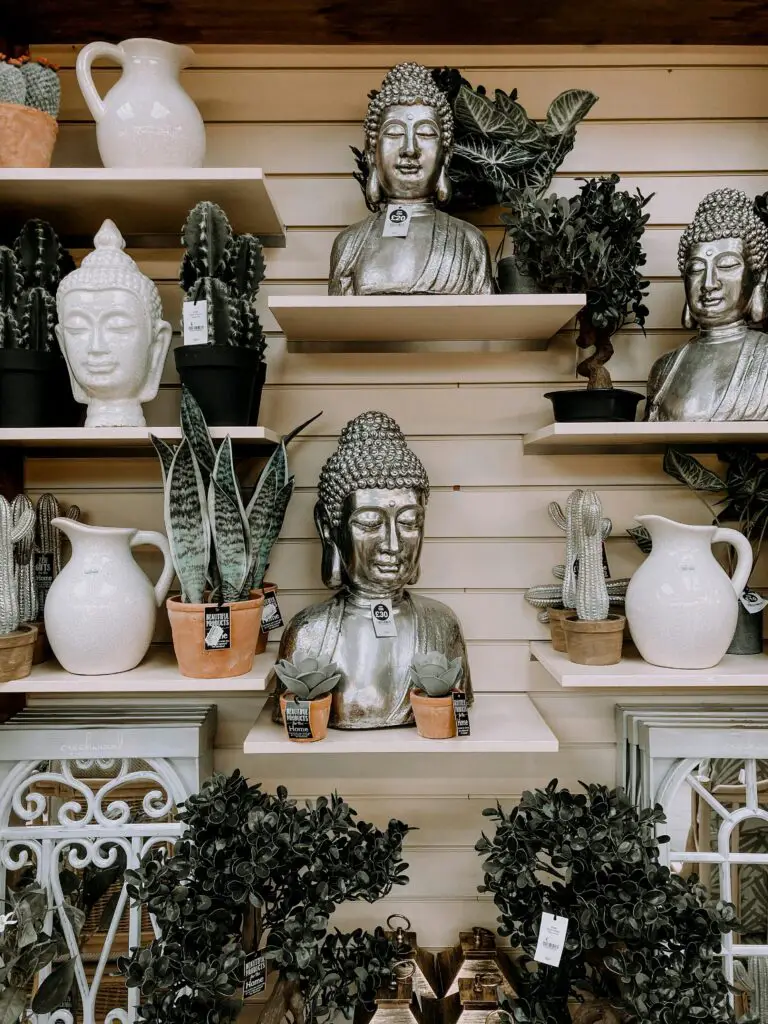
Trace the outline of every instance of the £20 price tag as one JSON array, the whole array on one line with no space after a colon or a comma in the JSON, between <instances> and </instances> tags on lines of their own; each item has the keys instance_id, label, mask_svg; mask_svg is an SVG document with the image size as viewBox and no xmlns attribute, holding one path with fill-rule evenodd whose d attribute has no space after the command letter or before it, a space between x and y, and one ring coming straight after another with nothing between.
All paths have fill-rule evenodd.
<instances>
[{"instance_id":1,"label":"\u00a320 price tag","mask_svg":"<svg viewBox=\"0 0 768 1024\"><path fill-rule=\"evenodd\" d=\"M534 960L540 963L555 967L559 966L564 948L569 918L556 916L544 911L542 914L537 945L534 956Z\"/></svg>"}]
</instances>

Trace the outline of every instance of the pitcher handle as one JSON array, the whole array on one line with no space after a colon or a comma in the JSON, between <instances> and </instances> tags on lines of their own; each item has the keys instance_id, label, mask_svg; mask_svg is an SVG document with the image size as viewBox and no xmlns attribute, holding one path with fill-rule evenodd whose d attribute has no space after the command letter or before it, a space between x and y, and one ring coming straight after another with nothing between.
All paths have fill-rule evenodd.
<instances>
[{"instance_id":1,"label":"pitcher handle","mask_svg":"<svg viewBox=\"0 0 768 1024\"><path fill-rule=\"evenodd\" d=\"M79 52L76 62L76 74L81 91L92 116L97 123L103 118L105 111L105 105L93 81L92 70L93 61L99 57L105 57L122 65L126 56L121 46L104 42L97 41L88 44Z\"/></svg>"},{"instance_id":2,"label":"pitcher handle","mask_svg":"<svg viewBox=\"0 0 768 1024\"><path fill-rule=\"evenodd\" d=\"M157 608L161 606L166 596L174 577L175 572L167 539L163 534L153 531L136 531L130 542L130 548L142 545L149 545L157 547L164 556L164 565L162 573L154 589Z\"/></svg>"},{"instance_id":3,"label":"pitcher handle","mask_svg":"<svg viewBox=\"0 0 768 1024\"><path fill-rule=\"evenodd\" d=\"M736 530L728 528L717 528L714 532L712 539L713 543L722 542L729 544L736 550L737 561L731 582L737 598L741 597L747 584L753 565L753 552L750 542L743 534Z\"/></svg>"}]
</instances>

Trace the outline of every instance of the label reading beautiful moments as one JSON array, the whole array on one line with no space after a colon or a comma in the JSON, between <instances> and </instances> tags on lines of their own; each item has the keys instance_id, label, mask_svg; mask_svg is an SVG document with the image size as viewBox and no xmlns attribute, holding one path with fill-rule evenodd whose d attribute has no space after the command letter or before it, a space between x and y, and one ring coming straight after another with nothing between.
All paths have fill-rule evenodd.
<instances>
[{"instance_id":1,"label":"label reading beautiful moments","mask_svg":"<svg viewBox=\"0 0 768 1024\"><path fill-rule=\"evenodd\" d=\"M247 955L244 964L243 998L247 999L259 994L266 989L266 959L256 951Z\"/></svg>"},{"instance_id":2,"label":"label reading beautiful moments","mask_svg":"<svg viewBox=\"0 0 768 1024\"><path fill-rule=\"evenodd\" d=\"M533 959L539 963L555 967L559 966L564 948L568 923L568 917L559 917L543 911L542 915L537 945Z\"/></svg>"},{"instance_id":3,"label":"label reading beautiful moments","mask_svg":"<svg viewBox=\"0 0 768 1024\"><path fill-rule=\"evenodd\" d=\"M389 204L386 211L384 227L382 233L382 237L407 237L412 217L412 212L407 207L396 204Z\"/></svg>"},{"instance_id":4,"label":"label reading beautiful moments","mask_svg":"<svg viewBox=\"0 0 768 1024\"><path fill-rule=\"evenodd\" d=\"M394 618L391 599L386 599L382 598L371 601L371 613L374 631L377 638L390 637L397 636L397 629Z\"/></svg>"},{"instance_id":5,"label":"label reading beautiful moments","mask_svg":"<svg viewBox=\"0 0 768 1024\"><path fill-rule=\"evenodd\" d=\"M183 342L185 346L194 345L203 345L208 343L208 331L207 300L201 300L196 302L190 301L183 301Z\"/></svg>"},{"instance_id":6,"label":"label reading beautiful moments","mask_svg":"<svg viewBox=\"0 0 768 1024\"><path fill-rule=\"evenodd\" d=\"M229 607L211 608L204 611L204 651L228 649L231 647L231 616Z\"/></svg>"}]
</instances>

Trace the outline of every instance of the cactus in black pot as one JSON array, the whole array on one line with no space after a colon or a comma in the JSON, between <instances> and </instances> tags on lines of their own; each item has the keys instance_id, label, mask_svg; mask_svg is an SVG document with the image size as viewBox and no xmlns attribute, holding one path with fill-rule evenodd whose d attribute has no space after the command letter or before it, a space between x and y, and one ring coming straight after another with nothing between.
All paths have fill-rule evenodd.
<instances>
[{"instance_id":1,"label":"cactus in black pot","mask_svg":"<svg viewBox=\"0 0 768 1024\"><path fill-rule=\"evenodd\" d=\"M263 357L266 344L254 303L266 270L260 239L250 234L236 235L222 209L213 202L199 202L189 214L181 233L185 251L180 270L180 282L185 296L184 345L175 351L176 365L181 379L197 400L209 425L245 425L256 422L265 372ZM190 328L190 310L198 326ZM191 303L206 303L193 310Z\"/></svg>"}]
</instances>

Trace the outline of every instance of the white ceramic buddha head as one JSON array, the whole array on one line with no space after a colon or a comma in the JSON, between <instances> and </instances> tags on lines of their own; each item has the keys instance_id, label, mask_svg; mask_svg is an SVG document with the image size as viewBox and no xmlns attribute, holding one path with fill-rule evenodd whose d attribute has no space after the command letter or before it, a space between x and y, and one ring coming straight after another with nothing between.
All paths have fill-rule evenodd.
<instances>
[{"instance_id":1,"label":"white ceramic buddha head","mask_svg":"<svg viewBox=\"0 0 768 1024\"><path fill-rule=\"evenodd\" d=\"M141 406L156 396L172 333L171 325L163 319L159 294L153 281L141 273L133 259L123 251L126 244L112 220L105 220L95 238L95 250L83 259L81 266L62 280L56 296L58 316L57 336L65 358L75 399L88 406L86 427L144 426L145 422Z\"/></svg>"}]
</instances>

